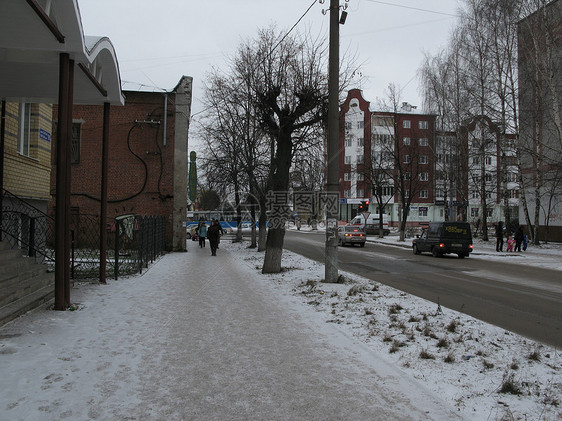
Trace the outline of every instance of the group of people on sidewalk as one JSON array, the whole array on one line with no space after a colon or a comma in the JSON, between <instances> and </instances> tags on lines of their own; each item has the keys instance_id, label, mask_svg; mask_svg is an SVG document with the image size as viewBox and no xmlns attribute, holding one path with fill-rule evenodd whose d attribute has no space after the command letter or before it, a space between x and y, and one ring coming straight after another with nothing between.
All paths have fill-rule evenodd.
<instances>
[{"instance_id":1,"label":"group of people on sidewalk","mask_svg":"<svg viewBox=\"0 0 562 421\"><path fill-rule=\"evenodd\" d=\"M208 238L211 250L211 255L216 257L216 251L219 247L220 237L224 232L219 222L215 219L213 219L210 226L208 228L206 223L203 221L200 222L197 228L197 234L199 238L199 244L200 248L205 247L205 242L206 238Z\"/></svg>"},{"instance_id":2,"label":"group of people on sidewalk","mask_svg":"<svg viewBox=\"0 0 562 421\"><path fill-rule=\"evenodd\" d=\"M528 241L527 235L525 234L522 226L518 226L513 237L510 234L507 238L506 251L509 252L521 252L521 250L525 251L527 249ZM496 252L503 252L504 238L504 225L503 221L499 221L496 226Z\"/></svg>"}]
</instances>

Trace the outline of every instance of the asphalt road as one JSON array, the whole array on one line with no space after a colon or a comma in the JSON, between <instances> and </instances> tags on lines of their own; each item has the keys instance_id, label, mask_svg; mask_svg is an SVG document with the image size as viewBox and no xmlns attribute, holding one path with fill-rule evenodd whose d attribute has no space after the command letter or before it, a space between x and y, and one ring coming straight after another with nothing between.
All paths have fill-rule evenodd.
<instances>
[{"instance_id":1,"label":"asphalt road","mask_svg":"<svg viewBox=\"0 0 562 421\"><path fill-rule=\"evenodd\" d=\"M562 276L559 271L472 258L458 259L456 255L435 258L429 254L414 255L410 249L379 244L367 243L365 247L340 247L338 255L340 270L351 272L440 304L537 341L562 349ZM324 262L324 233L286 231L284 248L320 262Z\"/></svg>"}]
</instances>

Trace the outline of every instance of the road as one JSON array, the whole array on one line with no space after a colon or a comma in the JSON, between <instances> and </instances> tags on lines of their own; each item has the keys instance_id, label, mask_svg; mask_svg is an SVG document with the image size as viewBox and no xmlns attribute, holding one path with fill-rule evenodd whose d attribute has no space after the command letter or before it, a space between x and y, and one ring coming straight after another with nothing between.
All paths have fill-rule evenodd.
<instances>
[{"instance_id":1,"label":"road","mask_svg":"<svg viewBox=\"0 0 562 421\"><path fill-rule=\"evenodd\" d=\"M435 258L428 254L414 255L410 249L371 243L367 243L365 247L339 247L339 270L350 272L440 304L537 341L562 349L562 277L559 271L473 258L459 259L454 255ZM287 231L284 248L323 263L325 235L322 231L317 233Z\"/></svg>"}]
</instances>

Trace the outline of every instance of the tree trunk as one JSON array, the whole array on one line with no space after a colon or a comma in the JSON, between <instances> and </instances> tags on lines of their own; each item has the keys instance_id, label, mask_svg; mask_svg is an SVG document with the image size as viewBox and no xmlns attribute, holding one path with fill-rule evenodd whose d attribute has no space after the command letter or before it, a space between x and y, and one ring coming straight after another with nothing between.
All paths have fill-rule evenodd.
<instances>
[{"instance_id":1,"label":"tree trunk","mask_svg":"<svg viewBox=\"0 0 562 421\"><path fill-rule=\"evenodd\" d=\"M265 258L262 273L279 273L281 270L281 262L285 229L284 222L288 216L286 213L286 207L289 203L273 203L273 212L270 213L270 225L267 236ZM289 173L292 155L292 147L291 132L282 128L285 122L281 121L279 133L277 141L277 150L273 164L275 169L272 181L272 186L273 192L278 192L282 195L288 192L289 180ZM273 215L278 216L277 221L274 221ZM277 205L281 205L279 209L275 209Z\"/></svg>"}]
</instances>

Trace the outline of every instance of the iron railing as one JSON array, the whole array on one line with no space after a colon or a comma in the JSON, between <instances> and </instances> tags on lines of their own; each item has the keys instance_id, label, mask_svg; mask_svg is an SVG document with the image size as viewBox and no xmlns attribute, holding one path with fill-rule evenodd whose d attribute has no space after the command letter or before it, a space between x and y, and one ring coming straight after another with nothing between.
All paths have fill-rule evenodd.
<instances>
[{"instance_id":1,"label":"iron railing","mask_svg":"<svg viewBox=\"0 0 562 421\"><path fill-rule=\"evenodd\" d=\"M107 273L113 274L115 278L140 272L165 251L165 218L161 216L141 216L130 214L107 220L107 244L106 267ZM25 255L34 257L38 263L46 263L53 271L55 260L54 244L55 234L55 223L53 218L21 199L3 189L1 228L2 239L8 241L13 249L22 249ZM70 229L71 233L71 279L94 279L100 277L100 219L98 215L71 213Z\"/></svg>"}]
</instances>

